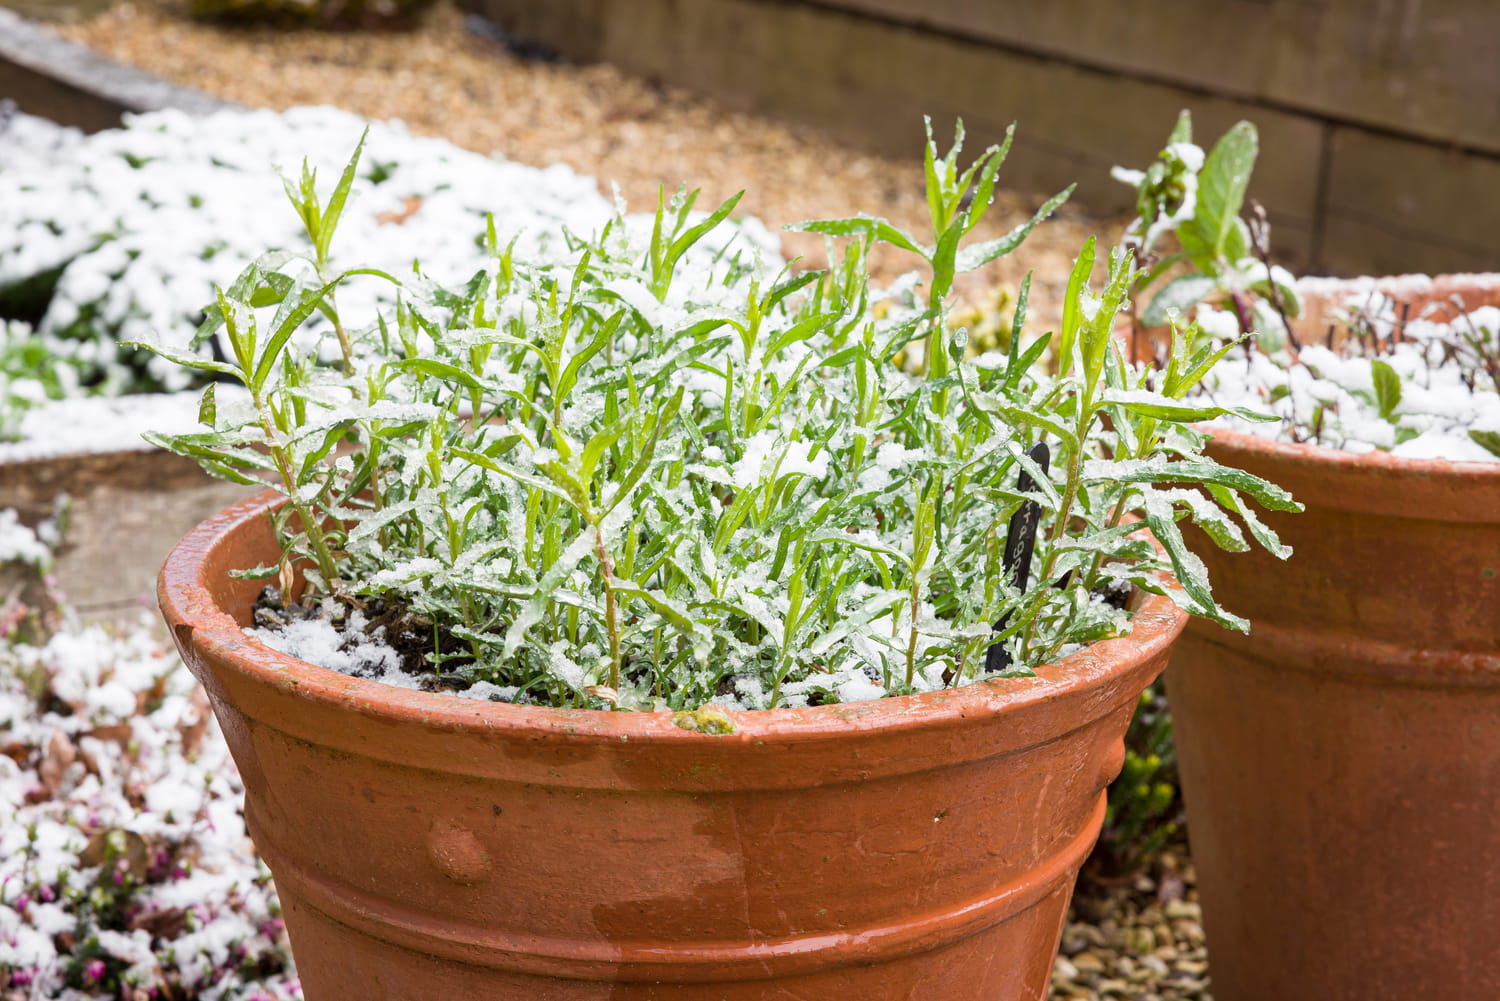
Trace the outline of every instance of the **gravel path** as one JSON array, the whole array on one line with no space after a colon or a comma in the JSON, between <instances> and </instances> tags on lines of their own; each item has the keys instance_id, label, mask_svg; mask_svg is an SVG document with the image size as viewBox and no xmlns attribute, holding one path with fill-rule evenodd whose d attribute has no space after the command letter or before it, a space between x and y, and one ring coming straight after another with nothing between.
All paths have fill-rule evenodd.
<instances>
[{"instance_id":1,"label":"gravel path","mask_svg":"<svg viewBox=\"0 0 1500 1001\"><path fill-rule=\"evenodd\" d=\"M912 122L912 160L898 161L851 151L815 134L724 107L682 91L625 75L608 65L582 66L520 58L449 5L438 6L414 34L336 34L217 28L188 22L172 0L119 4L98 17L58 28L69 38L177 83L249 106L280 109L303 104L333 104L372 118L401 118L418 134L442 136L465 147L538 167L561 161L617 187L634 207L651 205L661 184L702 186L704 204L747 189L742 209L774 226L805 219L869 212L915 230L925 213L920 166L920 123ZM1086 880L1079 888L1054 974L1051 1001L1209 1001L1206 953L1190 863L1168 854L1156 874L1119 887ZM1014 289L1028 268L1035 271L1032 299L1039 330L1055 322L1060 295L1076 251L1090 232L1112 242L1121 226L1065 207L1053 221L1034 232L1017 255L993 265L963 289L972 301L993 301L995 289ZM1000 192L984 226L995 236L1028 217L1050 192ZM789 234L787 248L817 265L823 258L819 241ZM892 256L876 263L887 278L907 269L910 262Z\"/></svg>"},{"instance_id":2,"label":"gravel path","mask_svg":"<svg viewBox=\"0 0 1500 1001\"><path fill-rule=\"evenodd\" d=\"M372 118L402 118L415 133L442 136L468 148L540 167L561 161L618 188L632 206L645 209L655 201L659 185L702 187L702 204L715 203L744 188L748 192L740 208L775 228L791 222L869 212L916 231L926 212L920 163L921 122L911 122L913 159L898 161L852 151L820 136L757 116L728 111L709 100L624 74L608 65L576 65L519 58L448 4L437 7L414 34L292 32L208 26L185 20L173 0L145 0L117 5L99 17L58 28L63 35L159 76L248 106L284 108L302 104L334 104ZM1034 270L1033 309L1038 321L1052 325L1072 259L1090 232L1112 239L1122 224L1096 220L1066 206L1050 224L1036 229L1019 252L978 274L977 283L1014 289L1027 270ZM996 236L1025 219L1053 192L999 192L984 227ZM823 259L821 239L789 233L787 248L815 265ZM877 262L888 278L908 269L911 259L899 254ZM974 301L989 297L975 282L965 288Z\"/></svg>"},{"instance_id":3,"label":"gravel path","mask_svg":"<svg viewBox=\"0 0 1500 1001\"><path fill-rule=\"evenodd\" d=\"M1154 876L1141 876L1121 886L1085 877L1078 886L1054 971L1049 1001L1099 1001L1104 998L1131 1001L1210 1001L1207 951L1191 860L1168 851L1158 859Z\"/></svg>"}]
</instances>

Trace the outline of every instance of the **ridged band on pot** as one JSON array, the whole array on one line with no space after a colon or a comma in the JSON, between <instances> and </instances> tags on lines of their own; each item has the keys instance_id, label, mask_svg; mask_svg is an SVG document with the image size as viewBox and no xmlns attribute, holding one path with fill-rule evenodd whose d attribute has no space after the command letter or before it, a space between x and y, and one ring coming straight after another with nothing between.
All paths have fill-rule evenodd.
<instances>
[{"instance_id":1,"label":"ridged band on pot","mask_svg":"<svg viewBox=\"0 0 1500 1001\"><path fill-rule=\"evenodd\" d=\"M1285 564L1259 551L1233 555L1200 547L1221 603L1253 622L1248 637L1196 621L1187 627L1167 680L1217 1001L1410 1001L1494 1001L1500 993L1500 464L1402 459L1382 453L1359 455L1217 431L1208 454L1280 484L1307 506L1302 514L1264 516L1295 552Z\"/></svg>"},{"instance_id":2,"label":"ridged band on pot","mask_svg":"<svg viewBox=\"0 0 1500 1001\"><path fill-rule=\"evenodd\" d=\"M1186 617L1163 598L1142 601L1129 637L1096 645L1027 677L916 696L797 710L733 712L734 733L708 736L675 726L670 713L614 713L505 705L397 689L315 668L276 652L243 634L257 585L227 573L274 558L274 543L263 498L230 509L183 539L162 570L161 605L188 665L205 685L244 778L252 835L276 878L309 1001L427 997L478 999L743 999L797 996L843 999L1036 999L1044 994L1074 877L1100 829L1104 788L1120 769L1123 734L1139 692L1160 672Z\"/></svg>"}]
</instances>

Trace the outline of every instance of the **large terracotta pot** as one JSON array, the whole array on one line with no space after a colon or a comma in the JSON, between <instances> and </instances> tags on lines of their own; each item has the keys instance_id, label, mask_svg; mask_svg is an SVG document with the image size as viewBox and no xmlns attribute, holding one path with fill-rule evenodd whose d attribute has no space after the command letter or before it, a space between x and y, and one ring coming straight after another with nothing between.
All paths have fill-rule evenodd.
<instances>
[{"instance_id":1,"label":"large terracotta pot","mask_svg":"<svg viewBox=\"0 0 1500 1001\"><path fill-rule=\"evenodd\" d=\"M161 572L161 603L187 664L206 687L245 781L249 828L276 881L309 1001L655 999L999 1000L1043 998L1075 876L1101 828L1105 787L1121 767L1123 735L1138 693L1160 672L1186 617L1162 598L1142 601L1131 636L1092 647L1027 677L912 697L811 709L732 713L734 732L714 736L674 726L672 715L522 708L397 689L332 673L278 654L242 633L258 583L229 579L227 571L268 561L275 550L264 498L231 508L184 538Z\"/></svg>"},{"instance_id":2,"label":"large terracotta pot","mask_svg":"<svg viewBox=\"0 0 1500 1001\"><path fill-rule=\"evenodd\" d=\"M1500 997L1500 464L1413 460L1275 443L1245 435L1217 432L1209 454L1288 488L1307 510L1264 517L1296 551L1285 564L1260 551L1233 555L1200 547L1221 603L1253 622L1248 637L1196 621L1187 628L1167 678L1193 854L1197 866L1216 1001L1494 1001Z\"/></svg>"}]
</instances>

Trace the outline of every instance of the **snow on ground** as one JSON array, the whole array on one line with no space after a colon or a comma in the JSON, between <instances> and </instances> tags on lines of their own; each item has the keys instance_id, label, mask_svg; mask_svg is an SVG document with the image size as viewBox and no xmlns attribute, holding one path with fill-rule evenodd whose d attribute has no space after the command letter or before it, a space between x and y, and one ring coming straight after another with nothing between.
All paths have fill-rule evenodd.
<instances>
[{"instance_id":1,"label":"snow on ground","mask_svg":"<svg viewBox=\"0 0 1500 1001\"><path fill-rule=\"evenodd\" d=\"M301 997L271 884L244 831L240 781L202 692L174 652L165 651L146 629L123 635L74 625L41 647L0 639L0 823L0 997L8 1001L178 998L187 1001L287 1001Z\"/></svg>"},{"instance_id":2,"label":"snow on ground","mask_svg":"<svg viewBox=\"0 0 1500 1001\"><path fill-rule=\"evenodd\" d=\"M19 440L9 442L0 440L0 464L78 454L148 449L152 447L141 436L147 430L175 434L202 430L198 423L199 397L195 392L114 397L84 397L54 401L26 410L21 417ZM221 399L235 395L231 386L217 391Z\"/></svg>"},{"instance_id":3,"label":"snow on ground","mask_svg":"<svg viewBox=\"0 0 1500 1001\"><path fill-rule=\"evenodd\" d=\"M83 140L85 134L76 128L60 126L47 119L21 112L8 100L0 100L0 135L4 140L0 145L0 170L47 170L64 161Z\"/></svg>"},{"instance_id":4,"label":"snow on ground","mask_svg":"<svg viewBox=\"0 0 1500 1001\"><path fill-rule=\"evenodd\" d=\"M537 169L466 151L443 140L412 136L400 122L373 122L333 108L313 107L284 112L225 110L198 119L172 110L127 117L126 128L101 132L14 164L0 159L0 290L38 281L61 268L50 304L37 329L44 336L69 337L103 333L111 339L150 339L185 344L216 284L228 285L246 265L270 249L305 250L308 242L282 182L298 180L306 157L325 203L366 128L370 131L333 248L334 266L373 267L401 277L419 260L426 275L441 283L462 284L483 265L487 219L492 215L500 246L515 240L517 258L538 261L567 255L565 232L591 234L610 220L617 208L600 194L594 181L560 165ZM340 288L340 307L351 323L370 322L374 308L393 294L385 280L364 276ZM184 383L188 375L172 364L156 358L149 371L169 389ZM774 254L776 242L759 223L747 222L743 231L754 248Z\"/></svg>"},{"instance_id":5,"label":"snow on ground","mask_svg":"<svg viewBox=\"0 0 1500 1001\"><path fill-rule=\"evenodd\" d=\"M412 136L400 122L372 122L323 106L285 112L225 110L198 119L172 110L127 117L126 127L86 136L21 113L0 114L0 310L15 300L46 304L33 332L52 354L68 357L100 395L186 388L195 376L165 359L138 355L126 365L115 342L140 339L181 346L189 342L216 285L229 285L246 265L273 248L308 253L308 240L284 189L284 180L297 180L306 157L324 204L368 127L363 154L332 250L334 267L374 267L401 278L419 261L424 275L444 284L461 285L485 264L484 233L492 217L500 247L514 241L516 257L539 262L570 256L566 233L593 234L616 214L618 206L601 196L594 181L560 165L537 169L466 151L443 140ZM0 423L23 424L22 442L0 458L113 448L133 439L141 411L91 403L75 411L36 403L32 381L0 371ZM383 278L352 278L337 294L346 326L372 322L377 307L391 307L395 291ZM748 253L779 264L779 242L755 219L728 229ZM175 405L151 403L149 415L161 414L178 430ZM636 215L631 229L650 226Z\"/></svg>"}]
</instances>

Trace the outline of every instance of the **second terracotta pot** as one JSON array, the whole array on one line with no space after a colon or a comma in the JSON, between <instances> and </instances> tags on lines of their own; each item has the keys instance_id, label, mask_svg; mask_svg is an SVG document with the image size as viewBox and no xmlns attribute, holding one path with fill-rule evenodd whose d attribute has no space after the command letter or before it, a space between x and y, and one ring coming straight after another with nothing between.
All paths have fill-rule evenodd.
<instances>
[{"instance_id":1,"label":"second terracotta pot","mask_svg":"<svg viewBox=\"0 0 1500 1001\"><path fill-rule=\"evenodd\" d=\"M1290 490L1307 507L1303 514L1265 516L1296 553L1284 564L1263 553L1203 552L1221 603L1254 623L1248 637L1195 621L1184 635L1167 680L1217 1001L1494 1001L1500 997L1500 464L1404 460L1219 433L1208 451L1221 462L1249 470Z\"/></svg>"},{"instance_id":2,"label":"second terracotta pot","mask_svg":"<svg viewBox=\"0 0 1500 1001\"><path fill-rule=\"evenodd\" d=\"M1122 737L1138 694L1161 669L1186 616L1162 598L1143 601L1130 636L1091 647L1027 677L917 696L809 709L730 713L735 731L717 736L683 729L669 713L614 713L511 706L393 688L325 671L279 654L242 633L257 585L226 574L274 558L264 499L208 521L180 544L162 572L161 603L188 665L205 685L244 779L250 830L276 881L308 1001L588 1001L822 999L829 1001L1036 1001L1044 997L1076 872L1099 834L1106 787L1123 759Z\"/></svg>"}]
</instances>

